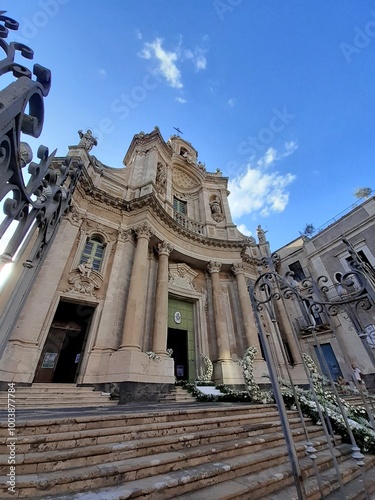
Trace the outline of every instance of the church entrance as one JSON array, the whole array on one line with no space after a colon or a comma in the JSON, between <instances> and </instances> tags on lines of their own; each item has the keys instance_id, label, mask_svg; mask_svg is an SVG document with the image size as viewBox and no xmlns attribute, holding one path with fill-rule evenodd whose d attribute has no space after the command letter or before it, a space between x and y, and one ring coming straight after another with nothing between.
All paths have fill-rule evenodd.
<instances>
[{"instance_id":1,"label":"church entrance","mask_svg":"<svg viewBox=\"0 0 375 500\"><path fill-rule=\"evenodd\" d=\"M177 380L188 380L188 347L187 336L188 332L185 330L170 328L168 329L167 349L173 349L172 357L174 358L175 366L175 375Z\"/></svg>"},{"instance_id":2,"label":"church entrance","mask_svg":"<svg viewBox=\"0 0 375 500\"><path fill-rule=\"evenodd\" d=\"M35 374L33 383L74 383L77 378L81 364L87 338L89 327L94 310L91 306L67 302L60 302L56 312L40 357Z\"/></svg>"},{"instance_id":3,"label":"church entrance","mask_svg":"<svg viewBox=\"0 0 375 500\"><path fill-rule=\"evenodd\" d=\"M170 297L168 305L168 326L167 349L173 349L172 357L174 358L175 370L175 376L177 380L188 380L192 381L196 378L195 357L194 313L193 303L184 301Z\"/></svg>"}]
</instances>

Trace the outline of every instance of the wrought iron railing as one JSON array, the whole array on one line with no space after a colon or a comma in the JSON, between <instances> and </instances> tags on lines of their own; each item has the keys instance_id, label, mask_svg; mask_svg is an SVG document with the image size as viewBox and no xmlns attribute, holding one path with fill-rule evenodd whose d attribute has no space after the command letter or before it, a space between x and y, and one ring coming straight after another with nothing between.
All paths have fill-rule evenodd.
<instances>
[{"instance_id":1,"label":"wrought iron railing","mask_svg":"<svg viewBox=\"0 0 375 500\"><path fill-rule=\"evenodd\" d=\"M298 283L288 280L288 274L284 277L277 273L274 264L279 260L276 254L263 259L264 271L253 284L248 287L261 342L268 368L273 391L280 415L297 493L299 499L307 498L299 460L296 451L287 417L281 388L282 384L277 374L277 362L272 358L261 316L267 315L274 327L276 338L282 354L290 386L293 393L296 407L300 411L297 393L283 344L283 340L278 327L275 305L279 300L285 304L289 298L298 303L301 314L298 318L298 323L303 326L303 330L312 335L323 366L323 372L327 374L331 391L335 396L339 410L352 446L352 458L360 468L363 484L367 487L362 467L364 458L358 446L347 415L347 411L342 403L323 352L321 346L315 323L313 319L316 314L323 314L328 320L339 314L347 314L356 332L361 339L375 368L374 357L366 339L364 329L358 317L358 311L362 309L374 310L375 278L374 270L362 261L348 241L343 239L348 248L352 258L351 264L352 270L342 277L342 282L350 289L348 293L337 293L334 300L327 299L329 278L321 276L315 281L310 277ZM325 432L340 489L344 497L342 476L332 443L333 432L327 407L324 406L318 396L311 375L311 370L306 361L306 357L292 324L290 330L294 339L309 386L311 397L314 402ZM315 460L319 454L312 446L304 420L302 415L301 420L303 425L306 439L306 452L314 462L315 473L320 490L324 499L322 483L319 470L315 465ZM375 432L375 422L372 409L361 385L353 378L358 393L361 397L371 428ZM341 342L340 347L349 370L351 370L350 354L346 352L345 346ZM330 321L330 329L336 334L334 322ZM371 497L366 489L366 499ZM336 335L336 339L340 344L340 336ZM357 289L352 290L354 282Z\"/></svg>"},{"instance_id":2,"label":"wrought iron railing","mask_svg":"<svg viewBox=\"0 0 375 500\"><path fill-rule=\"evenodd\" d=\"M0 318L0 330L2 334L0 355L22 304L26 298L39 268L54 237L63 215L68 211L72 195L81 172L82 166L81 162L71 158L57 167L51 165L56 152L49 153L48 147L40 146L37 152L38 162L34 162L32 150L28 143L23 140L23 136L39 137L43 128L44 116L44 98L49 94L51 83L51 74L50 70L38 64L34 64L32 71L15 59L21 57L29 60L33 58L33 50L21 43L5 41L10 30L18 30L18 23L0 11L0 46L4 53L4 57L0 62L0 76L11 73L15 79L10 84L0 91L0 206L3 212L3 216L0 226L0 237L5 244L5 249L0 257L0 270L7 264L14 262L15 258L23 263L24 269L8 300ZM31 250L24 256L26 247Z\"/></svg>"}]
</instances>

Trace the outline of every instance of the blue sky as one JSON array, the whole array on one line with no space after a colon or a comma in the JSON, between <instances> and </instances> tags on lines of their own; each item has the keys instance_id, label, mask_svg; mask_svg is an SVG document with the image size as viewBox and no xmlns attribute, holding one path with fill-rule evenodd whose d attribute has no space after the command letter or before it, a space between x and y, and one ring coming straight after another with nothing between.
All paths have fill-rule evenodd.
<instances>
[{"instance_id":1,"label":"blue sky","mask_svg":"<svg viewBox=\"0 0 375 500\"><path fill-rule=\"evenodd\" d=\"M193 144L209 171L221 170L229 178L230 204L235 221L244 232L254 235L258 223L265 229L273 251L297 237L309 222L317 228L357 201L353 193L360 186L375 188L375 93L375 6L369 1L325 0L183 0L102 0L3 0L2 8L20 23L20 31L11 33L8 40L23 41L35 51L34 61L52 70L52 90L45 100L45 124L40 138L30 142L35 150L42 143L63 157L69 145L78 143L78 130L92 128L100 143L92 152L104 163L119 168L133 135L141 131L149 132L157 125L166 141L178 126L183 132L182 137Z\"/></svg>"}]
</instances>

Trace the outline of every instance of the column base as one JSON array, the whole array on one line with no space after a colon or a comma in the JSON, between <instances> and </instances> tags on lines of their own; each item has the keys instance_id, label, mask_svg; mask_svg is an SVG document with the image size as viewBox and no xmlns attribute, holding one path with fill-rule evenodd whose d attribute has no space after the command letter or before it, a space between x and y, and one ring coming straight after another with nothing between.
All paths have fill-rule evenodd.
<instances>
[{"instance_id":1,"label":"column base","mask_svg":"<svg viewBox=\"0 0 375 500\"><path fill-rule=\"evenodd\" d=\"M89 375L84 377L84 383L131 382L169 384L175 384L174 365L174 360L169 357L160 357L160 359L152 359L145 353L138 350L120 350L108 355L108 359L106 371L100 373L94 377Z\"/></svg>"},{"instance_id":2,"label":"column base","mask_svg":"<svg viewBox=\"0 0 375 500\"><path fill-rule=\"evenodd\" d=\"M231 360L222 360L214 362L214 380L216 384L224 384L232 386L244 384L241 367L235 362Z\"/></svg>"}]
</instances>

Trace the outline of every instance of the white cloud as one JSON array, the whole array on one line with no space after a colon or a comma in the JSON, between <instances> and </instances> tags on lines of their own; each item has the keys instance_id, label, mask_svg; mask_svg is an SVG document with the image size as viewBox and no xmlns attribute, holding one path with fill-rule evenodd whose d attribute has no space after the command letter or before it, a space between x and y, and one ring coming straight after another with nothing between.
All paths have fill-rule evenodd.
<instances>
[{"instance_id":1,"label":"white cloud","mask_svg":"<svg viewBox=\"0 0 375 500\"><path fill-rule=\"evenodd\" d=\"M187 103L187 100L181 97L176 97L175 100L180 103L183 104Z\"/></svg>"},{"instance_id":2,"label":"white cloud","mask_svg":"<svg viewBox=\"0 0 375 500\"><path fill-rule=\"evenodd\" d=\"M181 34L177 46L173 51L167 51L163 46L164 40L161 38L157 38L152 42L144 42L143 48L138 54L139 57L146 59L153 60L157 63L156 72L162 75L171 87L176 88L183 88L181 70L177 64L186 61L190 61L193 65L196 72L206 69L207 65L206 49L198 46L194 50L182 47L183 40ZM142 35L138 29L135 32L138 39L143 39Z\"/></svg>"},{"instance_id":3,"label":"white cloud","mask_svg":"<svg viewBox=\"0 0 375 500\"><path fill-rule=\"evenodd\" d=\"M242 224L237 225L237 229L243 234L247 236L252 236L252 232L249 230L245 224L241 223Z\"/></svg>"},{"instance_id":4,"label":"white cloud","mask_svg":"<svg viewBox=\"0 0 375 500\"><path fill-rule=\"evenodd\" d=\"M227 106L229 107L233 107L235 103L235 99L234 98L230 98L227 102Z\"/></svg>"},{"instance_id":5,"label":"white cloud","mask_svg":"<svg viewBox=\"0 0 375 500\"><path fill-rule=\"evenodd\" d=\"M198 54L194 59L195 67L197 71L199 71L205 69L207 65L207 60L204 54Z\"/></svg>"},{"instance_id":6,"label":"white cloud","mask_svg":"<svg viewBox=\"0 0 375 500\"><path fill-rule=\"evenodd\" d=\"M256 212L263 216L268 216L272 213L277 212L282 212L288 204L289 198L289 194L286 189L297 177L291 173L283 174L270 171L271 167L274 163L291 154L297 147L296 143L292 144L286 143L283 151L278 151L274 148L269 148L263 156L256 163L252 162L246 166L246 170L229 181L228 189L230 190L231 194L228 199L233 217L238 218L244 215Z\"/></svg>"},{"instance_id":7,"label":"white cloud","mask_svg":"<svg viewBox=\"0 0 375 500\"><path fill-rule=\"evenodd\" d=\"M101 67L98 71L99 75L101 78L105 78L107 74L106 69L102 68Z\"/></svg>"},{"instance_id":8,"label":"white cloud","mask_svg":"<svg viewBox=\"0 0 375 500\"><path fill-rule=\"evenodd\" d=\"M172 52L167 51L162 47L163 39L157 38L151 43L146 42L142 50L139 54L140 57L147 59L156 59L157 63L158 63L157 72L163 76L171 87L176 88L182 88L183 86L181 79L181 73L175 64L179 57L178 51Z\"/></svg>"}]
</instances>

